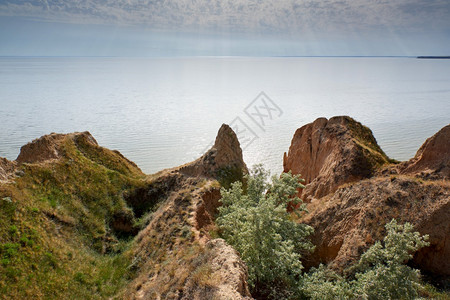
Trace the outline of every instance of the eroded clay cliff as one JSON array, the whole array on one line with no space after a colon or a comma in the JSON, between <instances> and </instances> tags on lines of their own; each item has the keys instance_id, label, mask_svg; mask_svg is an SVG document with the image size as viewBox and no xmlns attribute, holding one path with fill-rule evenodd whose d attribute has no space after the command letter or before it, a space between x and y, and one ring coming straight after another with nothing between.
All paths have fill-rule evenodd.
<instances>
[{"instance_id":1,"label":"eroded clay cliff","mask_svg":"<svg viewBox=\"0 0 450 300\"><path fill-rule=\"evenodd\" d=\"M21 147L20 152L15 162L19 165L26 163L45 163L60 159L67 156L65 152L65 146L68 142L72 142L76 145L77 149L90 159L100 164L107 164L105 166L114 170L128 174L138 173L143 174L137 165L123 156L118 150L112 150L99 146L94 137L87 131L64 134L54 133L40 137Z\"/></svg>"},{"instance_id":2,"label":"eroded clay cliff","mask_svg":"<svg viewBox=\"0 0 450 300\"><path fill-rule=\"evenodd\" d=\"M247 268L235 250L220 239L212 239L209 231L215 229L214 221L219 204L221 183L234 181L241 178L247 171L238 139L230 127L224 124L219 130L214 146L200 158L191 163L147 176L132 162L127 159L119 152L100 147L89 132L45 135L23 146L16 161L12 162L5 159L0 159L0 184L7 184L0 199L12 202L17 199L9 189L17 171L25 183L32 176L31 193L39 188L45 191L38 195L45 195L46 186L51 185L50 193L57 188L75 194L74 202L81 196L81 205L76 206L82 211L83 220L92 215L90 209L97 209L96 203L103 201L105 197L96 198L97 189L110 195L118 203L112 207L114 201L103 204L105 215L100 215L98 223L100 228L96 232L96 249L102 254L113 251L117 241L116 236L137 236L131 249L132 263L131 268L136 276L120 296L129 299L246 299L251 297L247 285ZM57 201L69 202L71 195L63 196L61 191L54 203L56 208L44 213L44 220L58 223L61 228L71 228L80 220L62 213ZM136 224L137 218L144 218L142 229ZM80 213L72 209L74 216ZM55 241L60 237L55 233Z\"/></svg>"},{"instance_id":3,"label":"eroded clay cliff","mask_svg":"<svg viewBox=\"0 0 450 300\"><path fill-rule=\"evenodd\" d=\"M155 189L159 189L158 195L164 195L161 204L157 210L149 216L148 223L142 231L138 234L134 251L138 276L129 286L125 294L125 299L246 299L251 297L247 284L247 268L235 250L220 239L211 239L208 231L214 227L215 214L220 203L219 180L225 180L228 175L230 181L237 175L241 176L248 171L242 157L242 151L236 136L229 126L224 124L219 131L214 146L200 158L186 165L164 171L151 181L147 189L146 195L154 194ZM152 197L142 195L134 200L152 201ZM169 183L162 189L156 187Z\"/></svg>"},{"instance_id":4,"label":"eroded clay cliff","mask_svg":"<svg viewBox=\"0 0 450 300\"><path fill-rule=\"evenodd\" d=\"M447 125L434 135L425 141L425 142L420 148L412 159L400 165L399 168L400 173L405 174L416 174L428 178L433 178L431 177L439 178L450 179L450 125Z\"/></svg>"},{"instance_id":5,"label":"eroded clay cliff","mask_svg":"<svg viewBox=\"0 0 450 300\"><path fill-rule=\"evenodd\" d=\"M389 162L388 158L378 145L370 130L358 122L347 116L329 118L320 118L311 123L301 127L295 133L288 153L284 155L283 164L284 172L292 171L293 174L300 174L305 181L306 187L302 192L302 198L308 202L315 198L320 198L335 191L340 185L370 177L379 166Z\"/></svg>"},{"instance_id":6,"label":"eroded clay cliff","mask_svg":"<svg viewBox=\"0 0 450 300\"><path fill-rule=\"evenodd\" d=\"M52 133L41 137L32 141L21 147L20 152L16 160L19 163L37 163L42 162L53 159L57 159L64 155L62 148L62 144L65 138L68 137L73 138L79 135L83 135L87 136L93 145L98 145L94 138L90 134L89 132L85 132L81 133L61 134L56 133Z\"/></svg>"},{"instance_id":7,"label":"eroded clay cliff","mask_svg":"<svg viewBox=\"0 0 450 300\"><path fill-rule=\"evenodd\" d=\"M422 234L428 234L430 238L430 246L422 249L415 255L413 263L422 270L432 274L446 276L450 275L450 265L447 259L450 255L450 183L448 179L450 145L449 140L450 125L445 127L432 137L427 140L410 161L399 164L388 164L388 159L377 145L370 131L358 123L347 117L335 117L328 121L322 118L301 128L296 132L288 155L285 159L285 171L291 170L295 173L301 173L307 180L303 196L314 196L314 201L308 204L309 213L302 220L316 229L311 241L317 246L313 254L305 256L304 263L307 267L316 266L320 263L326 263L340 271L351 265L371 245L377 240L381 240L385 234L384 225L395 217L400 223L409 222ZM357 132L366 134L355 134L355 127Z\"/></svg>"},{"instance_id":8,"label":"eroded clay cliff","mask_svg":"<svg viewBox=\"0 0 450 300\"><path fill-rule=\"evenodd\" d=\"M309 207L310 213L302 220L314 228L315 232L312 237L312 241L316 248L312 255L305 257L305 266L316 266L320 263L329 263L338 270L343 270L357 260L364 251L377 240L382 240L385 234L384 225L394 218L401 223L410 222L420 234L429 234L430 247L423 248L417 255L414 260L420 269L433 273L443 275L450 275L450 265L448 259L450 252L450 184L441 182L421 182L414 178L398 175L388 177L368 179L339 189L333 194L323 198L316 203L310 203Z\"/></svg>"}]
</instances>

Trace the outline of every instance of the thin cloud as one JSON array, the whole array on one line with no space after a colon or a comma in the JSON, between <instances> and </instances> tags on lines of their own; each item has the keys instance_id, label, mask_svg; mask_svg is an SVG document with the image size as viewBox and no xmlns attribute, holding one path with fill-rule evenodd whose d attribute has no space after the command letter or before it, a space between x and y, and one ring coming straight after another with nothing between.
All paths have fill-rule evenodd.
<instances>
[{"instance_id":1,"label":"thin cloud","mask_svg":"<svg viewBox=\"0 0 450 300\"><path fill-rule=\"evenodd\" d=\"M0 16L17 16L46 21L72 23L95 24L137 25L155 29L182 31L210 31L284 33L308 34L316 32L327 33L365 31L410 31L447 30L450 26L450 2L443 0L432 1L410 0L387 1L381 0L326 0L322 1L300 0L272 0L268 1L246 0L119 0L88 1L84 0L64 1L58 0L22 1L16 0L0 4Z\"/></svg>"}]
</instances>

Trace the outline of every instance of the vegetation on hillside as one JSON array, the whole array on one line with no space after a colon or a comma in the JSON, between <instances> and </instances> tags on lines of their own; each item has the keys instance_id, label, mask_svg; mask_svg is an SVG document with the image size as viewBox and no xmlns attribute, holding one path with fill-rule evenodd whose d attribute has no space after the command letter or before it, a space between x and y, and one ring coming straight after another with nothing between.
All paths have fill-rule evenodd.
<instances>
[{"instance_id":1,"label":"vegetation on hillside","mask_svg":"<svg viewBox=\"0 0 450 300\"><path fill-rule=\"evenodd\" d=\"M349 268L347 277L343 277L326 268L322 265L317 269L313 269L310 273L305 275L303 281L303 288L306 295L313 299L333 299L345 297L347 299L414 299L418 296L418 292L422 287L420 283L420 272L404 264L412 258L412 254L421 248L428 245L428 236L422 236L417 232L413 232L413 226L408 223L400 226L395 219L385 225L387 234L382 243L378 241L364 253L356 264Z\"/></svg>"},{"instance_id":2,"label":"vegetation on hillside","mask_svg":"<svg viewBox=\"0 0 450 300\"><path fill-rule=\"evenodd\" d=\"M273 177L271 185L267 183L268 173L260 166L256 166L253 171L253 176L246 176L247 182L247 190L244 194L241 182L234 182L229 190L221 189L223 207L219 207L220 214L216 221L220 228L222 236L240 253L249 270L249 284L253 291L254 296L259 295L270 295L275 298L295 294L295 285L301 273L302 267L300 260L302 251L309 251L314 247L306 238L314 230L309 226L293 222L286 208L289 203L296 204L300 201L295 195L298 188L303 186L299 183L299 177L284 173L280 178ZM295 212L304 211L304 206L300 206Z\"/></svg>"},{"instance_id":3,"label":"vegetation on hillside","mask_svg":"<svg viewBox=\"0 0 450 300\"><path fill-rule=\"evenodd\" d=\"M234 247L238 250L249 269L249 283L255 298L292 299L415 299L424 288L420 281L420 272L404 264L411 258L414 252L427 245L427 237L413 231L413 226L408 223L401 225L394 220L386 224L387 235L382 242L377 242L362 255L358 263L346 270L345 276L337 274L323 265L304 274L300 260L302 252L314 248L306 237L313 231L309 226L296 223L287 210L291 202L300 202L295 196L297 188L301 186L298 176L293 176L289 173L282 174L280 178L272 177L272 183L267 183L267 173L258 165L250 175L246 175L248 187L245 193L240 182L233 183L229 190L221 189L223 207L219 208L220 213L217 220L221 235ZM305 212L304 206L300 205L294 213Z\"/></svg>"},{"instance_id":4,"label":"vegetation on hillside","mask_svg":"<svg viewBox=\"0 0 450 300\"><path fill-rule=\"evenodd\" d=\"M122 223L127 220L132 228L136 222L133 212L124 200L123 193L145 185L144 177L138 168L129 163L118 153L96 146L84 144L82 139L66 138L61 146L63 155L60 159L42 163L30 164L23 164L20 168L21 177L0 186L0 298L17 299L103 299L116 295L134 275L129 268L131 257L126 252L131 237L127 234L119 234L122 227L114 228L113 223L119 215Z\"/></svg>"},{"instance_id":5,"label":"vegetation on hillside","mask_svg":"<svg viewBox=\"0 0 450 300\"><path fill-rule=\"evenodd\" d=\"M180 184L176 175L149 179L132 163L116 152L91 144L82 136L65 138L61 146L61 157L51 161L21 165L14 180L0 185L0 299L100 299L123 298L127 286L134 282L147 282L150 275L156 278L147 288L166 298L177 297L189 277L192 284L211 286L211 267L208 263L214 254L207 251L193 236L191 219L194 190L201 189L205 182ZM250 287L255 298L292 299L334 299L338 298L385 299L411 298L441 294L423 288L418 271L404 265L415 251L426 245L426 238L415 232L410 224L399 225L394 220L386 225L387 236L364 253L357 263L340 276L323 265L305 274L301 261L302 255L314 249L307 237L313 232L311 227L297 222L298 216L306 213L305 207L296 196L297 189L303 187L300 178L287 173L268 181L268 173L259 165L248 176L234 169L221 169L217 176L222 186L222 202L216 222L221 236L238 251L248 267ZM158 227L147 229L137 240L132 237L153 218L149 212L154 211L162 201L166 201L174 186L182 189L172 196L173 209L162 212Z\"/></svg>"}]
</instances>

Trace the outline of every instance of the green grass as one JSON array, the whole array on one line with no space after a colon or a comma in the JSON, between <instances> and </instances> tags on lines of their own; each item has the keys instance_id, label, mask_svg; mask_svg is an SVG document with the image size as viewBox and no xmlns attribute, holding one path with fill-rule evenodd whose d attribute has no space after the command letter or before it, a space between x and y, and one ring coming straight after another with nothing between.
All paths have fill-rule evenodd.
<instances>
[{"instance_id":1,"label":"green grass","mask_svg":"<svg viewBox=\"0 0 450 300\"><path fill-rule=\"evenodd\" d=\"M110 225L113 217L116 213L130 210L124 200L122 194L145 185L144 174L118 153L96 146L66 138L62 146L64 155L61 159L47 163L21 165L23 176L7 184L0 185L0 298L11 299L103 299L116 296L135 275L131 268L131 256L128 249L132 241L115 236Z\"/></svg>"},{"instance_id":2,"label":"green grass","mask_svg":"<svg viewBox=\"0 0 450 300\"><path fill-rule=\"evenodd\" d=\"M349 117L344 117L350 130L351 130L353 138L356 144L361 147L363 156L368 163L365 167L371 172L386 164L393 163L398 163L398 161L389 158L384 152L378 144L372 132L369 128L365 126L353 119Z\"/></svg>"}]
</instances>

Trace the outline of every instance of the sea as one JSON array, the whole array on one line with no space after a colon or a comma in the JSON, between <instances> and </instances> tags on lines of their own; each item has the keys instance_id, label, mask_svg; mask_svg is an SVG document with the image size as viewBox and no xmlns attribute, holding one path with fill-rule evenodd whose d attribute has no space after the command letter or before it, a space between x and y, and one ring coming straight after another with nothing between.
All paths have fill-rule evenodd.
<instances>
[{"instance_id":1,"label":"sea","mask_svg":"<svg viewBox=\"0 0 450 300\"><path fill-rule=\"evenodd\" d=\"M223 123L230 124L237 131L247 165L262 164L275 175L281 173L283 153L287 152L296 129L320 117L348 115L370 128L381 147L389 157L402 161L410 159L425 140L450 122L450 60L432 59L419 59L412 57L177 57L147 58L95 57L0 57L0 156L13 160L18 156L21 146L43 135L54 132L67 133L78 131L89 131L101 146L118 150L148 174L189 162L201 156L213 143L218 130Z\"/></svg>"}]
</instances>

